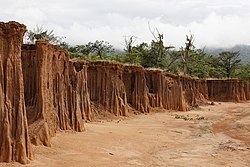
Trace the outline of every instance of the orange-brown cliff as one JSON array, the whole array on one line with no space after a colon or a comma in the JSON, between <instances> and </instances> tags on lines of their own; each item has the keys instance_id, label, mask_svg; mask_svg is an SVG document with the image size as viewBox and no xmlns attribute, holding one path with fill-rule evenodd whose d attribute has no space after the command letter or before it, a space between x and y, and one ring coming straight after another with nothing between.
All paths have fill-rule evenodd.
<instances>
[{"instance_id":1,"label":"orange-brown cliff","mask_svg":"<svg viewBox=\"0 0 250 167\"><path fill-rule=\"evenodd\" d=\"M146 70L147 85L149 90L149 96L151 107L160 107L169 110L186 111L193 107L197 107L199 104L204 103L207 99L207 95L206 80L196 79L189 77L176 75L168 73L165 73L159 70Z\"/></svg>"},{"instance_id":2,"label":"orange-brown cliff","mask_svg":"<svg viewBox=\"0 0 250 167\"><path fill-rule=\"evenodd\" d=\"M208 94L210 100L219 101L233 101L237 102L249 100L250 98L250 91L249 82L243 80L235 79L214 80L209 79L211 80L207 80Z\"/></svg>"},{"instance_id":3,"label":"orange-brown cliff","mask_svg":"<svg viewBox=\"0 0 250 167\"><path fill-rule=\"evenodd\" d=\"M43 40L38 41L33 45L22 45L23 36L26 29L24 25L14 22L0 23L0 149L0 162L4 162L17 161L25 164L33 157L31 144L50 146L50 139L59 130L63 130L84 131L84 121L91 121L96 116L102 115L125 116L135 113L146 113L153 112L159 109L186 111L198 106L208 100L222 101L244 101L250 99L249 83L245 81L235 79L223 80L210 80L198 79L166 73L160 70L150 69L144 69L143 67L120 64L120 63L102 61L92 62L88 62L74 59L70 60L68 52L48 43Z\"/></svg>"},{"instance_id":4,"label":"orange-brown cliff","mask_svg":"<svg viewBox=\"0 0 250 167\"><path fill-rule=\"evenodd\" d=\"M90 99L92 103L101 107L101 111L109 111L117 116L125 116L132 110L142 113L149 113L152 109L159 108L170 110L186 111L193 107L197 106L201 103L207 100L207 95L206 80L193 79L193 78L164 73L163 71L146 69L142 67L127 65L111 62L100 61L98 62L88 62L88 87L90 94Z\"/></svg>"},{"instance_id":5,"label":"orange-brown cliff","mask_svg":"<svg viewBox=\"0 0 250 167\"><path fill-rule=\"evenodd\" d=\"M26 109L24 97L24 86L22 70L21 55L21 48L23 41L23 36L26 31L26 27L24 25L14 22L10 22L6 23L0 23L0 162L8 162L15 161L26 164L28 160L32 158L32 151L28 131L28 126L26 114Z\"/></svg>"},{"instance_id":6,"label":"orange-brown cliff","mask_svg":"<svg viewBox=\"0 0 250 167\"><path fill-rule=\"evenodd\" d=\"M55 46L51 45L45 41L37 41L35 45L23 45L22 52L22 63L24 80L25 100L27 108L27 115L29 123L29 130L32 143L37 145L42 144L48 146L50 145L50 137L55 135L57 130L74 130L80 132L84 130L83 119L91 120L91 112L89 96L87 88L87 67L84 62L76 62L70 61L67 52Z\"/></svg>"}]
</instances>

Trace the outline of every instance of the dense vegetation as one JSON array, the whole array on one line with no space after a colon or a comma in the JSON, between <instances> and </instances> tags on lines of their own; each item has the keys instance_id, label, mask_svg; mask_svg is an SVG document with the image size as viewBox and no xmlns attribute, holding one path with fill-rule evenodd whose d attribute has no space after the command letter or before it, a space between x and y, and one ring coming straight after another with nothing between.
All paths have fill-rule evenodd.
<instances>
[{"instance_id":1,"label":"dense vegetation","mask_svg":"<svg viewBox=\"0 0 250 167\"><path fill-rule=\"evenodd\" d=\"M32 31L28 31L26 36L29 43L34 43L35 40L43 38L54 44L59 45L60 47L69 51L71 58L80 58L86 60L108 60L131 64L140 65L146 68L159 68L165 71L178 74L182 74L202 78L239 78L247 80L250 80L250 62L246 63L241 63L240 54L238 51L223 51L218 54L208 54L203 51L205 50L197 49L194 45L194 40L193 35L187 35L185 46L178 49L172 46L166 46L164 43L164 36L157 31L157 35L153 34L153 40L149 43L143 43L135 45L136 37L133 36L125 38L125 47L123 52L115 52L115 50L111 44L105 41L96 40L95 42L90 42L86 44L71 46L59 37L54 35L52 31L45 30L41 27L38 27Z\"/></svg>"}]
</instances>

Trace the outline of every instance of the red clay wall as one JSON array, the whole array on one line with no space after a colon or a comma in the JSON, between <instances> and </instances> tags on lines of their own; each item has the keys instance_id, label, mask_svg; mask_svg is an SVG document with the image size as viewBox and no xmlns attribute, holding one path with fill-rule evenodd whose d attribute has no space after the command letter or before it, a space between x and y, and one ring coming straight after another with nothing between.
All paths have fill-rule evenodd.
<instances>
[{"instance_id":1,"label":"red clay wall","mask_svg":"<svg viewBox=\"0 0 250 167\"><path fill-rule=\"evenodd\" d=\"M193 107L197 107L199 104L204 103L207 99L207 95L206 80L196 79L189 77L180 76L168 73L163 72L158 70L146 70L147 85L149 90L149 96L151 107L160 107L168 110L187 111Z\"/></svg>"},{"instance_id":2,"label":"red clay wall","mask_svg":"<svg viewBox=\"0 0 250 167\"><path fill-rule=\"evenodd\" d=\"M87 67L84 62L74 62L69 60L69 57L67 52L47 43L46 41L37 41L35 45L24 45L22 49L22 62L25 91L25 100L27 108L27 113L29 124L29 130L32 143L37 145L42 144L48 146L50 145L50 137L55 135L56 131L60 129L63 130L67 130L84 131L84 119L91 120L91 112L89 96L87 88Z\"/></svg>"},{"instance_id":3,"label":"red clay wall","mask_svg":"<svg viewBox=\"0 0 250 167\"><path fill-rule=\"evenodd\" d=\"M22 163L28 163L29 159L32 159L32 150L28 133L28 126L26 114L26 109L24 97L24 89L22 69L21 62L21 48L23 41L23 36L27 28L23 25L15 22L3 23L0 22L0 162L7 162L16 161Z\"/></svg>"},{"instance_id":4,"label":"red clay wall","mask_svg":"<svg viewBox=\"0 0 250 167\"><path fill-rule=\"evenodd\" d=\"M227 79L223 80L207 80L208 94L209 99L213 100L214 101L237 101L235 102L245 101L250 99L250 91L249 82L241 80L235 79Z\"/></svg>"},{"instance_id":5,"label":"red clay wall","mask_svg":"<svg viewBox=\"0 0 250 167\"><path fill-rule=\"evenodd\" d=\"M157 70L145 69L141 67L101 61L97 62L88 62L77 60L70 60L67 51L63 50L44 41L37 41L35 45L22 45L23 34L27 30L25 26L15 22L0 23L0 162L6 162L17 161L25 164L33 157L30 140L34 145L41 145L50 146L50 138L55 135L57 130L65 130L84 131L84 121L92 121L94 117L99 115L106 116L124 116L135 113L148 113L160 109L186 111L198 106L208 100L225 101L244 101L250 99L249 82L234 79L222 80L204 80L170 74Z\"/></svg>"}]
</instances>

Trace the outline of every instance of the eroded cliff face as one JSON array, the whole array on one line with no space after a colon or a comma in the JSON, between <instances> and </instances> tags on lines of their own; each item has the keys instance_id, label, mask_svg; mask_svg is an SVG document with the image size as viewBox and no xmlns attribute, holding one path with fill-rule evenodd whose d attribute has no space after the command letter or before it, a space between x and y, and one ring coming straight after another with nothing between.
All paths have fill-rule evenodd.
<instances>
[{"instance_id":1,"label":"eroded cliff face","mask_svg":"<svg viewBox=\"0 0 250 167\"><path fill-rule=\"evenodd\" d=\"M151 109L148 96L148 88L146 84L146 81L145 72L144 68L140 67L125 65L124 68L122 75L122 80L124 83L126 91L127 96L127 100L131 107L137 111L138 111L141 113L148 113L152 110Z\"/></svg>"},{"instance_id":2,"label":"eroded cliff face","mask_svg":"<svg viewBox=\"0 0 250 167\"><path fill-rule=\"evenodd\" d=\"M208 94L209 99L216 101L234 101L238 102L245 101L250 99L250 91L249 82L241 80L235 79L226 79L224 80L207 80Z\"/></svg>"},{"instance_id":3,"label":"eroded cliff face","mask_svg":"<svg viewBox=\"0 0 250 167\"><path fill-rule=\"evenodd\" d=\"M158 70L146 70L147 85L149 90L149 95L150 103L151 107L158 107L163 108L169 110L186 111L192 109L190 108L196 107L200 104L205 102L207 100L207 96L206 81L204 80L191 78L191 77L180 76L163 72Z\"/></svg>"},{"instance_id":4,"label":"eroded cliff face","mask_svg":"<svg viewBox=\"0 0 250 167\"><path fill-rule=\"evenodd\" d=\"M26 110L24 96L24 89L22 69L21 62L21 48L23 41L23 36L27 28L23 25L15 22L9 22L7 23L0 23L0 162L7 162L16 161L24 164L28 163L29 159L32 159L32 150L28 133L28 126L26 114Z\"/></svg>"},{"instance_id":5,"label":"eroded cliff face","mask_svg":"<svg viewBox=\"0 0 250 167\"><path fill-rule=\"evenodd\" d=\"M105 112L108 112L113 114L116 116L126 116L128 113L128 108L127 97L124 84L122 80L123 65L119 64L111 64L108 62L94 62L92 63L88 63L88 71L87 75L88 75L87 79L88 83L88 88L90 95L90 99L92 103L92 106L95 110L95 114L99 115L105 115L104 111Z\"/></svg>"},{"instance_id":6,"label":"eroded cliff face","mask_svg":"<svg viewBox=\"0 0 250 167\"><path fill-rule=\"evenodd\" d=\"M29 130L32 143L37 145L42 144L46 146L50 146L50 137L55 135L57 130L74 130L80 132L84 130L84 119L91 120L91 112L89 96L87 86L87 67L84 62L74 62L69 60L69 57L67 52L55 46L51 45L45 41L37 41L35 45L24 45L22 49L22 62L25 91L25 100L27 108L27 115L29 123Z\"/></svg>"},{"instance_id":7,"label":"eroded cliff face","mask_svg":"<svg viewBox=\"0 0 250 167\"><path fill-rule=\"evenodd\" d=\"M200 103L204 103L207 99L207 95L206 80L202 80L165 73L163 71L146 69L136 66L125 65L112 62L104 62L88 62L88 89L90 93L90 101L96 105L94 106L99 106L99 112L97 113L108 111L117 116L125 116L132 111L136 111L142 113L148 113L158 108L162 109L182 111L186 111L193 107L197 107Z\"/></svg>"},{"instance_id":8,"label":"eroded cliff face","mask_svg":"<svg viewBox=\"0 0 250 167\"><path fill-rule=\"evenodd\" d=\"M97 117L101 115L99 118L112 116L117 117L133 114L154 112L160 110L169 110L186 111L210 100L219 101L244 101L250 99L250 90L248 82L235 79L221 80L205 80L182 76L166 73L160 70L146 69L140 67L105 61L93 62L88 62L74 59L73 61L69 59L68 52L50 44L44 40L37 41L35 45L22 45L23 36L26 29L24 25L14 22L0 23L0 162L6 162L15 161L23 163L28 163L33 156L31 144L51 146L50 138L55 135L58 130L71 130L80 132L84 130L84 122L93 120Z\"/></svg>"}]
</instances>

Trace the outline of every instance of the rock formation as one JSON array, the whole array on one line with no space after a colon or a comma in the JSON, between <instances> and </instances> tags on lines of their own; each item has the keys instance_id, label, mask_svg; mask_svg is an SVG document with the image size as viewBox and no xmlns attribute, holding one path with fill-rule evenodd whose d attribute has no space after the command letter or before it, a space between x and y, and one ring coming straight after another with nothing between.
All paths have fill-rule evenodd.
<instances>
[{"instance_id":1,"label":"rock formation","mask_svg":"<svg viewBox=\"0 0 250 167\"><path fill-rule=\"evenodd\" d=\"M127 96L127 100L131 107L138 111L142 113L149 113L151 109L150 106L148 95L148 88L146 84L145 70L141 67L132 66L126 65L128 66L124 66L124 69L122 75L122 80L124 83L126 91Z\"/></svg>"},{"instance_id":2,"label":"rock formation","mask_svg":"<svg viewBox=\"0 0 250 167\"><path fill-rule=\"evenodd\" d=\"M193 107L198 107L199 103L203 103L207 100L207 96L206 81L204 80L191 78L191 77L180 76L163 72L158 70L146 70L147 85L149 89L149 96L151 107L162 107L165 109L169 110L186 111Z\"/></svg>"},{"instance_id":3,"label":"rock formation","mask_svg":"<svg viewBox=\"0 0 250 167\"><path fill-rule=\"evenodd\" d=\"M45 41L37 41L35 45L24 45L22 49L22 62L25 92L25 100L27 108L27 115L29 123L29 130L32 143L37 145L42 144L46 146L50 146L50 137L55 135L57 130L74 130L79 132L84 130L83 119L91 120L91 113L90 102L87 87L87 68L84 62L76 62L70 61L67 52L55 46L51 45Z\"/></svg>"},{"instance_id":4,"label":"rock formation","mask_svg":"<svg viewBox=\"0 0 250 167\"><path fill-rule=\"evenodd\" d=\"M111 64L108 62L94 62L92 63L88 63L88 74L87 72L88 78L88 88L90 95L90 99L93 105L93 107L98 111L94 111L98 114L102 114L101 112L107 111L110 112L116 116L126 116L128 112L127 96L126 93L124 84L122 80L122 74L124 66L121 64Z\"/></svg>"},{"instance_id":5,"label":"rock formation","mask_svg":"<svg viewBox=\"0 0 250 167\"><path fill-rule=\"evenodd\" d=\"M33 156L31 144L50 146L50 138L55 135L58 130L71 130L80 132L84 130L84 121L92 121L95 116L125 116L135 113L147 113L156 111L159 109L185 111L198 106L208 100L221 101L244 101L250 99L250 94L249 83L245 81L235 79L221 80L210 80L198 79L166 73L160 70L150 69L145 69L142 67L104 61L88 62L74 59L70 60L68 52L48 43L47 41L41 40L32 45L22 45L23 36L26 29L24 25L14 22L0 23L0 162L7 162L16 161L24 164L29 162Z\"/></svg>"},{"instance_id":6,"label":"rock formation","mask_svg":"<svg viewBox=\"0 0 250 167\"><path fill-rule=\"evenodd\" d=\"M24 89L22 69L21 60L21 48L23 41L23 36L26 31L26 27L24 25L14 22L10 22L6 23L0 23L0 162L7 162L16 161L24 164L28 162L28 160L32 158L32 150L29 138L28 131L28 126L26 114L26 109L24 97Z\"/></svg>"},{"instance_id":7,"label":"rock formation","mask_svg":"<svg viewBox=\"0 0 250 167\"><path fill-rule=\"evenodd\" d=\"M186 111L193 107L198 106L200 102L204 102L207 98L206 80L193 79L193 78L164 73L163 71L146 69L136 66L125 65L117 63L99 61L101 62L88 62L88 89L90 93L90 100L97 106L101 106L99 111L109 111L117 116L126 116L130 109L135 110L141 113L148 113L155 108L160 108L170 110Z\"/></svg>"},{"instance_id":8,"label":"rock formation","mask_svg":"<svg viewBox=\"0 0 250 167\"><path fill-rule=\"evenodd\" d=\"M237 101L235 102L245 101L250 99L250 91L249 82L241 80L235 79L226 79L222 80L207 80L208 94L208 96L210 100L219 101Z\"/></svg>"}]
</instances>

